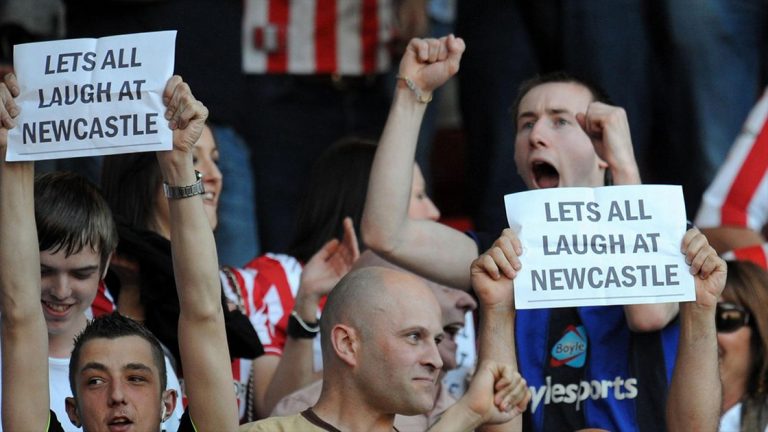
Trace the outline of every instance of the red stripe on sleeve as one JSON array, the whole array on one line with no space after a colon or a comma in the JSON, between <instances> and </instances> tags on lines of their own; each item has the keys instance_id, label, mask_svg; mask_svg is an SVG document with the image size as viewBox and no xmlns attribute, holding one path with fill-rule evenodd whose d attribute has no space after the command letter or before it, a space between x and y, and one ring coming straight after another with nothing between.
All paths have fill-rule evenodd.
<instances>
[{"instance_id":1,"label":"red stripe on sleeve","mask_svg":"<svg viewBox=\"0 0 768 432\"><path fill-rule=\"evenodd\" d=\"M316 6L315 23L315 51L316 71L319 73L328 73L338 71L337 62L337 9L336 0L317 0Z\"/></svg>"},{"instance_id":2,"label":"red stripe on sleeve","mask_svg":"<svg viewBox=\"0 0 768 432\"><path fill-rule=\"evenodd\" d=\"M374 73L376 69L377 51L379 39L378 0L364 0L362 8L362 29L361 27L362 49L363 73L366 74Z\"/></svg>"},{"instance_id":3,"label":"red stripe on sleeve","mask_svg":"<svg viewBox=\"0 0 768 432\"><path fill-rule=\"evenodd\" d=\"M753 146L746 158L742 167L733 182L721 210L721 225L747 226L747 208L762 179L768 172L768 120L766 120L761 131L757 137Z\"/></svg>"},{"instance_id":4,"label":"red stripe on sleeve","mask_svg":"<svg viewBox=\"0 0 768 432\"><path fill-rule=\"evenodd\" d=\"M289 11L288 0L269 0L269 13L268 22L277 29L278 44L281 48L274 52L270 52L267 58L267 73L285 73L287 70L287 55L286 32L288 27L289 17Z\"/></svg>"},{"instance_id":5,"label":"red stripe on sleeve","mask_svg":"<svg viewBox=\"0 0 768 432\"><path fill-rule=\"evenodd\" d=\"M768 271L768 256L766 256L766 252L762 245L755 245L747 247L738 249L732 251L738 260L752 261Z\"/></svg>"}]
</instances>

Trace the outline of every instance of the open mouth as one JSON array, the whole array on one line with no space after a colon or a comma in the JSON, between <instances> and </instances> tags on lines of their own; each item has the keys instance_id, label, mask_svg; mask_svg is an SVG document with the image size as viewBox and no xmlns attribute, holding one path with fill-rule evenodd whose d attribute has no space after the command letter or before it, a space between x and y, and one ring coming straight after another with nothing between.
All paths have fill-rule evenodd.
<instances>
[{"instance_id":1,"label":"open mouth","mask_svg":"<svg viewBox=\"0 0 768 432\"><path fill-rule=\"evenodd\" d=\"M133 423L131 420L125 417L117 417L108 422L108 427L111 432L120 432L129 430Z\"/></svg>"},{"instance_id":2,"label":"open mouth","mask_svg":"<svg viewBox=\"0 0 768 432\"><path fill-rule=\"evenodd\" d=\"M534 178L534 182L537 187L542 189L547 188L556 188L559 184L559 174L556 168L548 162L541 161L537 161L532 163L531 171Z\"/></svg>"}]
</instances>

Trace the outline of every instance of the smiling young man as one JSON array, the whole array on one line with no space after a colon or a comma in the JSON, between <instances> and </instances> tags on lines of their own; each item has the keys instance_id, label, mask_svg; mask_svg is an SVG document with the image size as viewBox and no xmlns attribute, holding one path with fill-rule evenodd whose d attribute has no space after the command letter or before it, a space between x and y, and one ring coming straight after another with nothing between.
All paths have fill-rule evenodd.
<instances>
[{"instance_id":1,"label":"smiling young man","mask_svg":"<svg viewBox=\"0 0 768 432\"><path fill-rule=\"evenodd\" d=\"M664 402L675 359L678 328L674 322L678 312L678 303L605 307L543 309L532 311L512 311L514 334L493 345L495 353L491 358L507 358L517 362L533 393L529 419L533 430L574 430L586 427L599 427L611 430L655 430L664 423ZM432 280L463 289L471 288L470 264L483 252L488 251L499 234L464 233L432 221L416 221L407 219L408 185L420 125L432 91L456 74L465 47L462 40L451 35L442 39L412 40L401 61L394 99L372 169L362 227L365 244L385 258ZM597 187L611 184L624 185L641 183L624 110L606 103L602 94L593 86L561 73L532 79L522 86L513 111L516 128L515 159L516 170L530 189L558 187ZM555 350L578 338L580 350L566 362ZM518 247L508 269L513 275L524 260ZM688 231L684 241L707 242L698 231ZM591 388L589 396L564 394L566 389L582 389ZM684 253L691 244L680 242Z\"/></svg>"},{"instance_id":2,"label":"smiling young man","mask_svg":"<svg viewBox=\"0 0 768 432\"><path fill-rule=\"evenodd\" d=\"M173 261L181 308L179 327L181 358L190 376L186 382L190 422L182 424L190 430L192 421L202 430L232 431L237 428L238 420L223 319L215 245L200 193L177 194L197 187L191 152L200 135L208 112L204 105L195 99L186 83L174 75L167 84L162 97L167 107L165 115L173 132L173 150L157 154L164 180L177 195L169 194ZM8 132L20 112L13 98L19 95L19 87L14 76L9 73L0 84L0 243L0 315L2 335L3 379L2 423L6 430L62 431L60 420L49 408L48 375L48 341L45 318L49 313L55 318L64 318L82 299L64 298L57 288L41 295L47 311L40 307L41 291L40 264L32 189L35 166L30 162L4 163ZM117 315L108 315L92 322L79 334L69 367L73 397L66 401L68 418L85 431L126 431L159 432L162 422L176 405L175 393L165 389L166 375L159 342L138 324ZM87 278L95 263L74 269L74 276ZM106 263L97 260L96 276ZM57 279L66 277L58 272Z\"/></svg>"}]
</instances>

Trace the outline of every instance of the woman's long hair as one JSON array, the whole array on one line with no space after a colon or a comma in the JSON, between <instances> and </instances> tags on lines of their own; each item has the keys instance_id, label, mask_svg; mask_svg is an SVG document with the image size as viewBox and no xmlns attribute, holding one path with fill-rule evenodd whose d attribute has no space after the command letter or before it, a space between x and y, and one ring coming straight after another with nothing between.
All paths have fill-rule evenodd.
<instances>
[{"instance_id":1,"label":"woman's long hair","mask_svg":"<svg viewBox=\"0 0 768 432\"><path fill-rule=\"evenodd\" d=\"M752 330L750 342L751 360L748 375L746 392L742 400L742 408L741 431L763 431L768 423L768 369L768 272L756 264L746 261L728 261L726 288L723 293L723 298L736 303L747 309L750 315L749 325Z\"/></svg>"}]
</instances>

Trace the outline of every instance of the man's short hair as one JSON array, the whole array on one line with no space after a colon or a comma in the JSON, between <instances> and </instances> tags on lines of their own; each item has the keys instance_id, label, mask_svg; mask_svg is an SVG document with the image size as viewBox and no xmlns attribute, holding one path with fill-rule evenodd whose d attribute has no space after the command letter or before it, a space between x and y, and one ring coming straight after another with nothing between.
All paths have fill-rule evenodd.
<instances>
[{"instance_id":1,"label":"man's short hair","mask_svg":"<svg viewBox=\"0 0 768 432\"><path fill-rule=\"evenodd\" d=\"M116 312L94 318L75 338L69 366L69 378L72 395L77 398L76 377L78 370L81 350L86 343L95 339L107 339L112 340L122 337L137 336L147 341L150 345L154 362L159 372L161 394L167 387L167 372L163 348L157 338L143 325Z\"/></svg>"},{"instance_id":2,"label":"man's short hair","mask_svg":"<svg viewBox=\"0 0 768 432\"><path fill-rule=\"evenodd\" d=\"M564 71L556 71L535 76L521 83L518 89L517 95L512 107L512 115L513 124L516 125L517 119L519 112L519 105L522 99L529 91L538 86L549 83L571 83L583 86L593 95L593 101L602 102L608 104L613 104L607 93L599 86L595 83L589 80Z\"/></svg>"},{"instance_id":3,"label":"man's short hair","mask_svg":"<svg viewBox=\"0 0 768 432\"><path fill-rule=\"evenodd\" d=\"M69 172L50 172L35 177L34 190L35 216L40 250L53 252L64 251L67 256L78 253L87 245L100 254L101 271L105 267L107 259L117 246L118 238L117 230L109 207L97 187L80 175Z\"/></svg>"}]
</instances>

